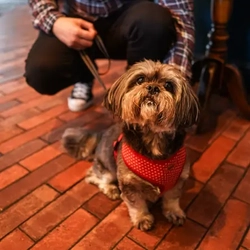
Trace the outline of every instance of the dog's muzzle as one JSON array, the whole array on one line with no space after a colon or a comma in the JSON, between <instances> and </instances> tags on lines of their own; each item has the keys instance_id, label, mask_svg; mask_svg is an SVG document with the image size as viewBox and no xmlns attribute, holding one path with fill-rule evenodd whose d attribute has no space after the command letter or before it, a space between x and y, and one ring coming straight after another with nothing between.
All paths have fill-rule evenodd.
<instances>
[{"instance_id":1,"label":"dog's muzzle","mask_svg":"<svg viewBox=\"0 0 250 250\"><path fill-rule=\"evenodd\" d=\"M151 95L157 95L160 91L159 87L157 86L156 86L151 85L147 86L148 93Z\"/></svg>"}]
</instances>

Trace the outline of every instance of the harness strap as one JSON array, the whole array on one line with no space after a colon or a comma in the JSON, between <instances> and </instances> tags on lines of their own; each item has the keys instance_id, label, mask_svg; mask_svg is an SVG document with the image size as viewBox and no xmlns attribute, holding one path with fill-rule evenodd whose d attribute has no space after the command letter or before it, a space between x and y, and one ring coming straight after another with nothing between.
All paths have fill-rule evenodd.
<instances>
[{"instance_id":1,"label":"harness strap","mask_svg":"<svg viewBox=\"0 0 250 250\"><path fill-rule=\"evenodd\" d=\"M116 141L114 141L113 145L114 153L115 161L117 158L118 152L118 148L119 144L121 141L123 137L123 134L120 134L120 135Z\"/></svg>"}]
</instances>

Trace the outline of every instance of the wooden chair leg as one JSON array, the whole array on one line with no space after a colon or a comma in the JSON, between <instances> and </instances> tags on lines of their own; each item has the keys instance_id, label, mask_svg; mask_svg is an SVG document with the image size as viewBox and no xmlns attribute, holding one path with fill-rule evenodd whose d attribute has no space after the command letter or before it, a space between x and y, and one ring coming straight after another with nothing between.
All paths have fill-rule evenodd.
<instances>
[{"instance_id":1,"label":"wooden chair leg","mask_svg":"<svg viewBox=\"0 0 250 250\"><path fill-rule=\"evenodd\" d=\"M248 104L243 85L242 77L238 69L232 65L228 64L225 66L224 73L224 79L223 79L226 86L227 86L228 92L233 102L236 106L243 117L247 119L250 119L250 105Z\"/></svg>"},{"instance_id":2,"label":"wooden chair leg","mask_svg":"<svg viewBox=\"0 0 250 250\"><path fill-rule=\"evenodd\" d=\"M211 60L206 63L203 67L201 73L199 83L198 96L201 107L201 112L200 119L196 128L196 133L199 134L208 132L215 129L217 124L217 119L216 115L212 112L210 102L211 95L216 91L217 87L217 79L219 78L221 70L221 64L215 60Z\"/></svg>"}]
</instances>

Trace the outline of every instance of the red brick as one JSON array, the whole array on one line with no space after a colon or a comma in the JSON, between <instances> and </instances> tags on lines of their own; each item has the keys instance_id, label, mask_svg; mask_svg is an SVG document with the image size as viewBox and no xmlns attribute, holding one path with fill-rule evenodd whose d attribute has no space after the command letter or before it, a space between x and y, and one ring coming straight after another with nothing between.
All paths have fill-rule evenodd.
<instances>
[{"instance_id":1,"label":"red brick","mask_svg":"<svg viewBox=\"0 0 250 250\"><path fill-rule=\"evenodd\" d=\"M4 94L8 94L13 92L19 90L26 88L25 84L24 83L21 79L17 79L19 80L16 80L9 82L0 85L0 91L4 93Z\"/></svg>"},{"instance_id":2,"label":"red brick","mask_svg":"<svg viewBox=\"0 0 250 250\"><path fill-rule=\"evenodd\" d=\"M69 93L62 95L61 92L59 97L57 96L52 96L54 97L49 99L45 102L40 102L37 106L38 109L42 111L45 111L50 109L58 105L65 104L67 101L67 96L71 95L70 94L70 91L66 89L66 91Z\"/></svg>"},{"instance_id":3,"label":"red brick","mask_svg":"<svg viewBox=\"0 0 250 250\"><path fill-rule=\"evenodd\" d=\"M184 187L184 191L182 195L180 200L180 204L183 209L186 209L188 206L194 199L203 187L203 184L191 178L189 178L186 182Z\"/></svg>"},{"instance_id":4,"label":"red brick","mask_svg":"<svg viewBox=\"0 0 250 250\"><path fill-rule=\"evenodd\" d=\"M237 119L234 119L223 133L223 135L234 140L238 140L244 135L245 131L249 128L250 124L250 122L246 120L239 117L235 118Z\"/></svg>"},{"instance_id":5,"label":"red brick","mask_svg":"<svg viewBox=\"0 0 250 250\"><path fill-rule=\"evenodd\" d=\"M10 186L1 191L0 192L0 209L8 206L25 195L39 186L56 174L60 172L69 166L74 163L75 160L66 155L62 155L48 163L27 175Z\"/></svg>"},{"instance_id":6,"label":"red brick","mask_svg":"<svg viewBox=\"0 0 250 250\"><path fill-rule=\"evenodd\" d=\"M11 101L0 104L0 112L2 112L16 106L20 104L21 103L16 100L11 100Z\"/></svg>"},{"instance_id":7,"label":"red brick","mask_svg":"<svg viewBox=\"0 0 250 250\"><path fill-rule=\"evenodd\" d=\"M223 161L234 146L235 145L235 141L231 139L227 138L223 136L220 136L203 154L197 162L193 165L192 169L192 173L195 178L196 179L200 181L205 183L212 175L214 172Z\"/></svg>"},{"instance_id":8,"label":"red brick","mask_svg":"<svg viewBox=\"0 0 250 250\"><path fill-rule=\"evenodd\" d=\"M62 123L62 122L56 119L53 119L41 125L19 135L5 142L0 145L0 152L5 153L7 153L20 146L21 145L43 135L44 134L50 131L54 128L55 128L59 127Z\"/></svg>"},{"instance_id":9,"label":"red brick","mask_svg":"<svg viewBox=\"0 0 250 250\"><path fill-rule=\"evenodd\" d=\"M238 246L246 230L249 225L250 219L250 208L247 204L240 201L231 199L227 203L224 208L220 213L218 217L215 221L212 226L207 233L201 244L198 249L202 250L219 249L237 249Z\"/></svg>"},{"instance_id":10,"label":"red brick","mask_svg":"<svg viewBox=\"0 0 250 250\"><path fill-rule=\"evenodd\" d=\"M191 166L198 160L201 155L201 153L187 147L186 146L187 153Z\"/></svg>"},{"instance_id":11,"label":"red brick","mask_svg":"<svg viewBox=\"0 0 250 250\"><path fill-rule=\"evenodd\" d=\"M33 241L26 235L18 229L16 229L2 240L0 242L0 249L3 250L26 250L32 246L33 245Z\"/></svg>"},{"instance_id":12,"label":"red brick","mask_svg":"<svg viewBox=\"0 0 250 250\"><path fill-rule=\"evenodd\" d=\"M246 235L242 244L246 249L250 249L250 230L249 228L247 235Z\"/></svg>"},{"instance_id":13,"label":"red brick","mask_svg":"<svg viewBox=\"0 0 250 250\"><path fill-rule=\"evenodd\" d=\"M50 180L48 182L51 186L61 192L63 192L68 189L76 183L85 177L86 173L86 172L90 167L92 164L88 162L87 162L82 161L78 162L69 168L60 173L54 177Z\"/></svg>"},{"instance_id":14,"label":"red brick","mask_svg":"<svg viewBox=\"0 0 250 250\"><path fill-rule=\"evenodd\" d=\"M15 126L7 127L1 127L1 123L0 126L0 127L4 129L0 130L0 143L2 143L7 140L11 139L13 137L22 133L23 131L22 129Z\"/></svg>"},{"instance_id":15,"label":"red brick","mask_svg":"<svg viewBox=\"0 0 250 250\"><path fill-rule=\"evenodd\" d=\"M136 250L141 250L145 249L143 248L128 238L126 237L125 236L114 249L115 250L129 250L127 249Z\"/></svg>"},{"instance_id":16,"label":"red brick","mask_svg":"<svg viewBox=\"0 0 250 250\"><path fill-rule=\"evenodd\" d=\"M132 239L139 244L149 250L154 249L158 245L161 240L171 228L172 224L168 223L164 216L163 217L162 210L160 204L157 204L153 207L152 212L153 216L154 215L155 219L155 223L153 229L147 232L144 232L136 228L134 228L129 232L128 237Z\"/></svg>"},{"instance_id":17,"label":"red brick","mask_svg":"<svg viewBox=\"0 0 250 250\"><path fill-rule=\"evenodd\" d=\"M0 103L4 103L18 98L19 97L20 97L26 93L28 94L33 90L30 88L24 88L26 89L18 90L16 91L4 96L1 96L0 101Z\"/></svg>"},{"instance_id":18,"label":"red brick","mask_svg":"<svg viewBox=\"0 0 250 250\"><path fill-rule=\"evenodd\" d=\"M112 60L112 71L109 72L109 74L104 74L102 77L103 81L104 81L106 86L108 87L112 84L113 84L115 80L119 77L125 72L126 62L125 60ZM106 60L98 60L100 61L102 66L100 66L100 72L105 72L107 69L107 62L104 61ZM95 86L101 88L103 92L103 89L97 81L96 80Z\"/></svg>"},{"instance_id":19,"label":"red brick","mask_svg":"<svg viewBox=\"0 0 250 250\"><path fill-rule=\"evenodd\" d=\"M227 164L221 166L215 174L208 182L204 188L199 194L188 210L188 217L198 222L206 227L209 227L230 195L234 188L237 184L241 178L244 172L243 169Z\"/></svg>"},{"instance_id":20,"label":"red brick","mask_svg":"<svg viewBox=\"0 0 250 250\"><path fill-rule=\"evenodd\" d=\"M0 190L14 182L28 173L28 171L22 167L16 164L16 165L13 166L9 168L2 172L0 172Z\"/></svg>"},{"instance_id":21,"label":"red brick","mask_svg":"<svg viewBox=\"0 0 250 250\"><path fill-rule=\"evenodd\" d=\"M26 220L31 216L42 208L54 199L57 195L57 193L52 189L47 186L43 185L37 189L33 192L29 194L25 197L9 208L1 213L0 214L0 239L18 226Z\"/></svg>"},{"instance_id":22,"label":"red brick","mask_svg":"<svg viewBox=\"0 0 250 250\"><path fill-rule=\"evenodd\" d=\"M100 131L105 129L109 127L113 124L114 121L111 115L109 114L105 114L103 115L84 126L85 129L90 129Z\"/></svg>"},{"instance_id":23,"label":"red brick","mask_svg":"<svg viewBox=\"0 0 250 250\"><path fill-rule=\"evenodd\" d=\"M59 118L60 119L64 121L68 122L77 118L81 116L87 115L88 114L92 112L92 111L97 112L101 114L102 114L103 108L104 107L94 106L93 106L88 109L80 112L70 112L72 111L64 112L66 113L60 115Z\"/></svg>"},{"instance_id":24,"label":"red brick","mask_svg":"<svg viewBox=\"0 0 250 250\"><path fill-rule=\"evenodd\" d=\"M123 203L114 210L103 220L88 234L78 243L71 250L76 250L89 249L93 250L108 249L112 249L125 234L129 231L131 227L131 223L129 218L127 209L126 205Z\"/></svg>"},{"instance_id":25,"label":"red brick","mask_svg":"<svg viewBox=\"0 0 250 250\"><path fill-rule=\"evenodd\" d=\"M82 209L80 209L75 212L57 227L40 241L31 249L33 250L38 249L55 250L69 249L75 243L89 231L98 221L95 217L90 214Z\"/></svg>"},{"instance_id":26,"label":"red brick","mask_svg":"<svg viewBox=\"0 0 250 250\"><path fill-rule=\"evenodd\" d=\"M217 126L214 132L212 137L210 139L208 143L209 145L213 143L221 134L230 124L235 118L236 116L235 112L230 109L228 109L224 111L219 117ZM221 103L218 104L221 105Z\"/></svg>"},{"instance_id":27,"label":"red brick","mask_svg":"<svg viewBox=\"0 0 250 250\"><path fill-rule=\"evenodd\" d=\"M100 192L97 194L87 202L84 204L83 208L90 212L100 219L102 219L116 207L121 201L122 200L113 201L107 197L107 196Z\"/></svg>"},{"instance_id":28,"label":"red brick","mask_svg":"<svg viewBox=\"0 0 250 250\"><path fill-rule=\"evenodd\" d=\"M202 153L208 146L208 142L213 135L214 134L210 132L210 133L201 134L195 135L191 135L186 138L185 143L186 146L198 152Z\"/></svg>"},{"instance_id":29,"label":"red brick","mask_svg":"<svg viewBox=\"0 0 250 250\"><path fill-rule=\"evenodd\" d=\"M250 204L250 168L249 168L246 174L238 186L235 192L234 191L234 196L237 198Z\"/></svg>"},{"instance_id":30,"label":"red brick","mask_svg":"<svg viewBox=\"0 0 250 250\"><path fill-rule=\"evenodd\" d=\"M38 168L44 164L55 158L61 154L62 154L62 150L60 148L60 144L61 143L57 142L52 145L50 145L44 148L30 156L21 161L20 164L28 169L32 171Z\"/></svg>"},{"instance_id":31,"label":"red brick","mask_svg":"<svg viewBox=\"0 0 250 250\"><path fill-rule=\"evenodd\" d=\"M30 155L44 147L46 144L46 143L38 139L37 139L23 145L8 153L3 155L0 159L0 171L16 163L26 157Z\"/></svg>"},{"instance_id":32,"label":"red brick","mask_svg":"<svg viewBox=\"0 0 250 250\"><path fill-rule=\"evenodd\" d=\"M29 118L34 116L40 113L41 112L34 108L32 108L30 109L25 111L4 119L4 120L0 122L0 127L5 127L5 129L12 129L8 127L10 127L17 124L18 123L23 121L24 120L29 119Z\"/></svg>"},{"instance_id":33,"label":"red brick","mask_svg":"<svg viewBox=\"0 0 250 250\"><path fill-rule=\"evenodd\" d=\"M85 202L95 194L99 190L95 186L87 184L85 181L82 181L49 205L42 210L24 223L21 227L30 237L36 241L40 239L49 231L55 227L66 217L67 217L81 206Z\"/></svg>"},{"instance_id":34,"label":"red brick","mask_svg":"<svg viewBox=\"0 0 250 250\"><path fill-rule=\"evenodd\" d=\"M250 129L238 144L228 157L227 160L229 162L236 165L241 166L246 168L249 165L250 161L250 139Z\"/></svg>"},{"instance_id":35,"label":"red brick","mask_svg":"<svg viewBox=\"0 0 250 250\"><path fill-rule=\"evenodd\" d=\"M25 57L27 53L27 51L26 46L20 48L16 48L13 50L7 50L9 49L1 51L1 53L3 56L1 59L1 63L2 65L6 65L6 63L10 62L12 66L13 61L16 61L17 57L20 58L21 56Z\"/></svg>"},{"instance_id":36,"label":"red brick","mask_svg":"<svg viewBox=\"0 0 250 250\"><path fill-rule=\"evenodd\" d=\"M30 101L36 99L34 98L38 98L42 95L40 94L34 90L30 88L29 89L30 90L29 92L17 97L16 99L23 103L26 103Z\"/></svg>"},{"instance_id":37,"label":"red brick","mask_svg":"<svg viewBox=\"0 0 250 250\"><path fill-rule=\"evenodd\" d=\"M94 110L92 113L88 113L86 116L80 117L65 124L64 124L58 128L52 130L42 137L44 140L50 142L48 143L53 143L61 139L61 137L64 132L66 128L73 127L81 127L91 122L91 123L95 120L101 116L102 115L98 112L94 112Z\"/></svg>"},{"instance_id":38,"label":"red brick","mask_svg":"<svg viewBox=\"0 0 250 250\"><path fill-rule=\"evenodd\" d=\"M17 70L17 68L19 68L21 63L23 62L20 58L16 58L16 60L14 61L5 60L4 63L2 60L0 65L1 67L1 72L4 77L2 78L5 78L4 81L3 85L9 85L9 83L11 87L10 90L14 91L16 86L13 83L17 82L17 80L20 75L20 72L18 75ZM21 87L26 87L22 85L21 85ZM7 90L9 89L7 88L6 88Z\"/></svg>"},{"instance_id":39,"label":"red brick","mask_svg":"<svg viewBox=\"0 0 250 250\"><path fill-rule=\"evenodd\" d=\"M60 99L65 98L62 100L66 101L65 100L67 101L67 97L70 95L71 91L73 88L73 86L70 86L60 91L54 95L56 98L62 98ZM53 99L55 99L54 97Z\"/></svg>"},{"instance_id":40,"label":"red brick","mask_svg":"<svg viewBox=\"0 0 250 250\"><path fill-rule=\"evenodd\" d=\"M205 233L205 229L199 225L187 219L183 227L174 227L167 235L156 249L159 250L175 250L179 249L192 250L196 249L197 246L199 242L202 238Z\"/></svg>"},{"instance_id":41,"label":"red brick","mask_svg":"<svg viewBox=\"0 0 250 250\"><path fill-rule=\"evenodd\" d=\"M87 112L85 111L79 112L75 112L70 111L66 112L60 115L59 118L59 119L67 122L75 119L82 116Z\"/></svg>"},{"instance_id":42,"label":"red brick","mask_svg":"<svg viewBox=\"0 0 250 250\"><path fill-rule=\"evenodd\" d=\"M40 96L40 97L31 101L27 103L24 103L3 112L2 113L1 115L6 118L17 114L27 110L35 107L41 103L47 102L51 97L47 96Z\"/></svg>"},{"instance_id":43,"label":"red brick","mask_svg":"<svg viewBox=\"0 0 250 250\"><path fill-rule=\"evenodd\" d=\"M38 115L26 120L18 124L18 126L22 128L27 130L35 127L47 121L56 117L60 114L68 110L68 108L67 104L62 104L51 109Z\"/></svg>"},{"instance_id":44,"label":"red brick","mask_svg":"<svg viewBox=\"0 0 250 250\"><path fill-rule=\"evenodd\" d=\"M234 113L230 112L232 111L228 111L223 113L219 116L218 120L218 124L215 130L215 131L210 132L202 134L196 135L192 135L186 139L185 144L192 149L197 151L199 152L203 152L208 146L214 142L214 141L220 134L228 125L234 117Z\"/></svg>"}]
</instances>

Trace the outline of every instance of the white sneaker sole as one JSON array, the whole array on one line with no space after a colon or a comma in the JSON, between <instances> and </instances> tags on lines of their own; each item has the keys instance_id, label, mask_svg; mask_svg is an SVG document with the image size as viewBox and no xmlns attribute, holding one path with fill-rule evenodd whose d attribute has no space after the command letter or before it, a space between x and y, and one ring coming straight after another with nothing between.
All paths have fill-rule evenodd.
<instances>
[{"instance_id":1,"label":"white sneaker sole","mask_svg":"<svg viewBox=\"0 0 250 250\"><path fill-rule=\"evenodd\" d=\"M79 112L87 109L91 106L93 105L93 99L87 102L84 101L79 99L73 99L69 97L68 98L68 107L70 111L75 112Z\"/></svg>"}]
</instances>

